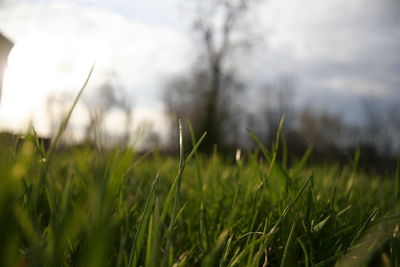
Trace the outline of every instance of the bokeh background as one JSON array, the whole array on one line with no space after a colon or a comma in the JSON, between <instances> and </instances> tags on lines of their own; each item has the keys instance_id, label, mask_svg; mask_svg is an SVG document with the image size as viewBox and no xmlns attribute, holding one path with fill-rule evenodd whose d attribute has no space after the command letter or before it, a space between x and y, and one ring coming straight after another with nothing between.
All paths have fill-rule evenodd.
<instances>
[{"instance_id":1,"label":"bokeh background","mask_svg":"<svg viewBox=\"0 0 400 267\"><path fill-rule=\"evenodd\" d=\"M0 127L2 132L23 133L32 125L41 136L51 137L88 74L90 67L95 64L94 73L73 115L64 138L64 143L95 142L130 145L145 149L154 146L167 150L176 148L176 121L179 116L192 123L196 136L207 130L209 134L203 146L204 152L210 152L216 143L222 152L238 148L252 148L245 129L250 128L268 144L272 144L281 116L285 115L284 129L289 149L300 154L313 145L316 155L345 157L360 146L371 161L395 157L400 143L400 2L396 0L308 0L229 1L223 0L191 1L167 0L132 1L120 0L63 1L17 0L2 0L0 4L0 32L14 43L4 74L0 107Z\"/></svg>"}]
</instances>

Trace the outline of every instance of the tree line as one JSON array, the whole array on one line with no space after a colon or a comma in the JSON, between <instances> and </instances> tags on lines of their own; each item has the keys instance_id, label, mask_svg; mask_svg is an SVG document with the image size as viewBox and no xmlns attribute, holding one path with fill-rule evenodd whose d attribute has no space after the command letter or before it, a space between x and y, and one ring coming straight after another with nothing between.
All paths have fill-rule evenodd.
<instances>
[{"instance_id":1,"label":"tree line","mask_svg":"<svg viewBox=\"0 0 400 267\"><path fill-rule=\"evenodd\" d=\"M272 83L265 83L260 90L261 94L258 98L261 103L255 112L249 112L250 103L244 104L246 91L255 89L241 80L237 71L246 67L237 58L245 57L260 40L252 29L256 26L249 21L261 1L209 0L207 1L195 1L193 7L191 31L198 45L198 54L188 72L171 78L165 88L164 101L171 128L170 142L171 148L176 147L178 118L182 118L191 124L194 133L197 137L207 131L207 136L199 150L209 154L217 148L220 152L233 151L239 147L246 149L254 149L253 143L249 142L245 129L250 127L267 145L272 146L280 120L284 116L286 121L282 130L287 146L293 154L300 155L312 146L317 159L347 159L358 147L363 150L366 166L370 163L386 162L397 153L400 143L400 105L396 103L389 105L381 105L373 98L360 99L364 121L359 123L350 123L343 119L342 115L330 113L324 110L317 110L309 106L297 107L294 102L296 95L296 81L292 75L285 75ZM187 128L185 144L190 147L190 135Z\"/></svg>"}]
</instances>

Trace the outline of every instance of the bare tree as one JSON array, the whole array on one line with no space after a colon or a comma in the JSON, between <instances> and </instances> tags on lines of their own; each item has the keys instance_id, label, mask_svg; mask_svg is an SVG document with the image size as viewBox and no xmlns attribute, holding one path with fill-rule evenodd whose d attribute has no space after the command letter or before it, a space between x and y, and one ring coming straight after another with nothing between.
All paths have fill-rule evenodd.
<instances>
[{"instance_id":1,"label":"bare tree","mask_svg":"<svg viewBox=\"0 0 400 267\"><path fill-rule=\"evenodd\" d=\"M246 18L251 8L258 1L244 0L200 0L194 2L193 31L197 37L201 53L191 73L186 77L179 77L168 84L165 99L168 113L173 120L178 116L192 121L196 134L207 131L208 135L202 147L203 151L210 152L215 144L224 145L225 137L225 129L232 126L233 103L234 96L243 86L237 77L236 69L232 57L235 53L239 53L250 47L254 41L254 37L249 35L246 26Z\"/></svg>"}]
</instances>

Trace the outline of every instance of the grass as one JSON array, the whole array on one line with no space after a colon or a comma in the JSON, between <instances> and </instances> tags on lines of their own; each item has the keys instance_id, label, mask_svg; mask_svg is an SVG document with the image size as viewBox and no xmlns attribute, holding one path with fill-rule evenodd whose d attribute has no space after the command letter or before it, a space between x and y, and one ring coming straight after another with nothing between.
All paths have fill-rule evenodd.
<instances>
[{"instance_id":1,"label":"grass","mask_svg":"<svg viewBox=\"0 0 400 267\"><path fill-rule=\"evenodd\" d=\"M357 169L358 151L348 166L340 167L334 163L323 166L314 166L310 163L306 164L310 152L291 166L280 163L277 144L270 151L249 130L249 136L259 145L259 151L238 158L234 163L226 161L216 154L206 157L196 152L205 135L197 140L192 134L193 150L185 156L181 141L179 145L181 153L177 159L160 155L157 151L145 158L130 149L95 150L89 147L77 147L64 151L56 151L56 145L67 124L71 109L51 148L45 151L34 132L27 135L21 146L11 140L0 140L0 266L336 266L399 266L400 262L400 196L400 159L396 177L386 178L366 174ZM278 131L276 144L280 143Z\"/></svg>"},{"instance_id":2,"label":"grass","mask_svg":"<svg viewBox=\"0 0 400 267\"><path fill-rule=\"evenodd\" d=\"M350 266L375 265L399 266L399 229L400 216L397 183L396 179L372 177L355 169L356 162L342 168L335 165L307 167L302 158L292 168L283 168L279 163L275 152L269 152L251 132L265 158L256 153L250 154L234 163L227 163L217 155L206 157L195 152L204 135L188 156L181 154L179 159L162 156L156 152L144 160L132 150L111 150L99 152L90 148L75 148L62 152L53 152L48 159L33 133L28 137L18 150L7 142L0 145L0 191L0 266L261 266Z\"/></svg>"}]
</instances>

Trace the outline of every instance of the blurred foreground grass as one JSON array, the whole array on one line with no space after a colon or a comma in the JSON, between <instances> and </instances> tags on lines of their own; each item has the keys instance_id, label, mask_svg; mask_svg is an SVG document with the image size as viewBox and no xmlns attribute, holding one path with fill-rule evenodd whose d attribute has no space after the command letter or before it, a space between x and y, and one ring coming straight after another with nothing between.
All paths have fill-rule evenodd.
<instances>
[{"instance_id":1,"label":"blurred foreground grass","mask_svg":"<svg viewBox=\"0 0 400 267\"><path fill-rule=\"evenodd\" d=\"M63 152L52 151L51 155L42 148L33 133L19 147L10 140L1 140L0 150L0 266L239 266L364 266L400 266L400 242L399 233L400 217L398 183L399 177L385 178L371 176L356 170L357 158L346 167L334 165L307 167L302 159L288 169L279 164L275 153L269 151L260 144L260 153L249 154L230 164L217 155L206 157L195 153L175 159L155 153L145 159L131 150L114 149L101 151L86 147L72 148Z\"/></svg>"}]
</instances>

